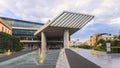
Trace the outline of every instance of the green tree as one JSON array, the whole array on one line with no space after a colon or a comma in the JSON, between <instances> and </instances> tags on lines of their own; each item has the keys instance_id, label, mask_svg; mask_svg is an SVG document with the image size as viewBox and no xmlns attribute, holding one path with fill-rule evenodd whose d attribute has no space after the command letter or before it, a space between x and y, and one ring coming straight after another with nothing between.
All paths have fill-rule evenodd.
<instances>
[{"instance_id":1,"label":"green tree","mask_svg":"<svg viewBox=\"0 0 120 68\"><path fill-rule=\"evenodd\" d=\"M100 44L105 45L106 44L106 40L102 39L98 40L97 44Z\"/></svg>"},{"instance_id":2,"label":"green tree","mask_svg":"<svg viewBox=\"0 0 120 68\"><path fill-rule=\"evenodd\" d=\"M19 50L23 49L23 45L24 44L20 43L20 39L19 38L5 33L1 32L0 33L0 49L4 49L2 50L7 51L9 49L12 51L21 51Z\"/></svg>"}]
</instances>

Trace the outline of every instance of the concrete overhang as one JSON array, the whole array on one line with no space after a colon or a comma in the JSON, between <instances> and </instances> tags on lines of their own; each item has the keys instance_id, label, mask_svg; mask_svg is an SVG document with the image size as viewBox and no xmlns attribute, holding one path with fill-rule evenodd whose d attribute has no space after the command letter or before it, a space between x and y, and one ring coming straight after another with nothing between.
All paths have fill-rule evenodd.
<instances>
[{"instance_id":1,"label":"concrete overhang","mask_svg":"<svg viewBox=\"0 0 120 68\"><path fill-rule=\"evenodd\" d=\"M12 27L12 29L23 30L35 30L35 31L39 28L30 28L18 27Z\"/></svg>"},{"instance_id":2,"label":"concrete overhang","mask_svg":"<svg viewBox=\"0 0 120 68\"><path fill-rule=\"evenodd\" d=\"M95 17L91 15L89 15L83 14L71 12L64 11L63 13L62 13L58 16L52 21L50 21L37 30L34 34L36 36L40 36L41 34L41 32L45 32L46 36L49 37L63 37L64 32L65 30L69 30L69 34L71 35L76 32L76 31L80 29L84 26L91 20Z\"/></svg>"}]
</instances>

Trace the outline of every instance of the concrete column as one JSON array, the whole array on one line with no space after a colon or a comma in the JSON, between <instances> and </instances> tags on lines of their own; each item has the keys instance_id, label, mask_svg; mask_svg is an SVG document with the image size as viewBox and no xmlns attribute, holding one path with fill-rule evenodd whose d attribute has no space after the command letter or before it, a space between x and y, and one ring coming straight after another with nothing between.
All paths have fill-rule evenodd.
<instances>
[{"instance_id":1,"label":"concrete column","mask_svg":"<svg viewBox=\"0 0 120 68\"><path fill-rule=\"evenodd\" d=\"M43 57L43 61L46 56L46 44L47 46L46 36L44 32L41 32L41 52Z\"/></svg>"},{"instance_id":2,"label":"concrete column","mask_svg":"<svg viewBox=\"0 0 120 68\"><path fill-rule=\"evenodd\" d=\"M46 50L46 37L44 32L41 32L41 48L42 52L44 50Z\"/></svg>"},{"instance_id":3,"label":"concrete column","mask_svg":"<svg viewBox=\"0 0 120 68\"><path fill-rule=\"evenodd\" d=\"M64 48L68 48L69 46L69 41L70 39L69 34L69 30L65 30L64 33Z\"/></svg>"}]
</instances>

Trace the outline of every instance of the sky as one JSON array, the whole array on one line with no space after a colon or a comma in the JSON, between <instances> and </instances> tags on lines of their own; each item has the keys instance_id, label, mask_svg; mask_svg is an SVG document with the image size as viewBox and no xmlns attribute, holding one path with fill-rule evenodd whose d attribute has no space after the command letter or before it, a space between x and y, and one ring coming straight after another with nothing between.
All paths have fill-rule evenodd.
<instances>
[{"instance_id":1,"label":"sky","mask_svg":"<svg viewBox=\"0 0 120 68\"><path fill-rule=\"evenodd\" d=\"M96 17L91 21L80 30L76 32L76 33L71 36L72 40L80 39L78 40L83 41L84 41L88 40L91 35L98 33L103 33L118 34L120 31L120 26L119 28L120 22L120 1L118 0L0 0L0 15L1 17L5 17L17 19L36 22L42 23L46 23L49 20L51 20L55 18L57 16L62 12L65 11L69 11L74 12L88 14L93 15Z\"/></svg>"}]
</instances>

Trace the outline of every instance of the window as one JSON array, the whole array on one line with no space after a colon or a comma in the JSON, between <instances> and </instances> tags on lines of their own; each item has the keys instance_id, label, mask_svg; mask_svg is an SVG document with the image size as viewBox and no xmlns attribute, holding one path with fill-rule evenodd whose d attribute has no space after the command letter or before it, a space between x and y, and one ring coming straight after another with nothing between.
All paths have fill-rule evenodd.
<instances>
[{"instance_id":1,"label":"window","mask_svg":"<svg viewBox=\"0 0 120 68\"><path fill-rule=\"evenodd\" d=\"M4 27L2 27L2 33L4 31Z\"/></svg>"}]
</instances>

